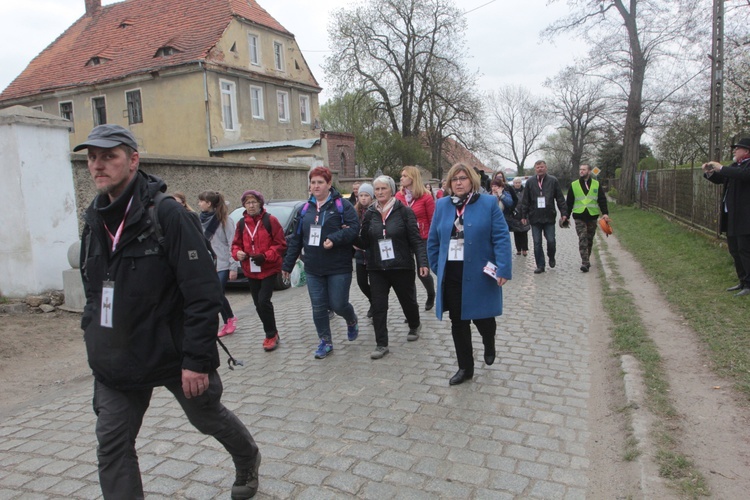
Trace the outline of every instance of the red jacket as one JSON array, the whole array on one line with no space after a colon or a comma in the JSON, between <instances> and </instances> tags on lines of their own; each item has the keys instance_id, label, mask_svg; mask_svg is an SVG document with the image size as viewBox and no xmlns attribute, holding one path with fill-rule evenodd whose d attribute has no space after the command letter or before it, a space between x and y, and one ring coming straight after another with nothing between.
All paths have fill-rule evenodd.
<instances>
[{"instance_id":1,"label":"red jacket","mask_svg":"<svg viewBox=\"0 0 750 500\"><path fill-rule=\"evenodd\" d=\"M246 258L240 262L245 276L251 279L263 279L281 272L282 261L287 245L283 230L277 218L269 214L270 224L272 235L267 232L261 220L263 215L266 212L264 208L258 215L252 217L245 212L243 213L244 227L240 232L240 220L237 224L231 250L232 256L237 261L237 252L242 251L249 255L262 253L266 259L261 266L261 272L250 272L250 259Z\"/></svg>"},{"instance_id":2,"label":"red jacket","mask_svg":"<svg viewBox=\"0 0 750 500\"><path fill-rule=\"evenodd\" d=\"M424 240L428 239L431 224L435 208L435 203L431 195L427 191L424 195L417 199L413 199L411 204L407 203L405 196L402 191L398 191L395 196L398 199L406 206L410 207L413 211L416 217L420 233L420 237Z\"/></svg>"}]
</instances>

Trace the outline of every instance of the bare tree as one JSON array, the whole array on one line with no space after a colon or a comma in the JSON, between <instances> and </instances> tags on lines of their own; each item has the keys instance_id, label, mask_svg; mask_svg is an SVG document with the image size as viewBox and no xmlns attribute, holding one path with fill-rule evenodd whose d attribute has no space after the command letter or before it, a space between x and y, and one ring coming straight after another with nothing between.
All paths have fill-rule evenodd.
<instances>
[{"instance_id":1,"label":"bare tree","mask_svg":"<svg viewBox=\"0 0 750 500\"><path fill-rule=\"evenodd\" d=\"M573 9L570 15L547 28L543 33L550 37L562 32L579 32L591 46L590 58L592 73L617 88L624 99L623 152L621 182L619 192L621 202L629 204L635 200L635 172L637 168L641 138L648 125L650 116L672 93L681 88L702 70L688 71L701 58L693 51L697 46L693 37L697 29L705 20L705 9L701 10L703 0L568 0ZM658 82L649 82L649 75L654 78L658 73L653 69L662 62L672 66L670 71L660 73Z\"/></svg>"},{"instance_id":2,"label":"bare tree","mask_svg":"<svg viewBox=\"0 0 750 500\"><path fill-rule=\"evenodd\" d=\"M465 42L463 36L466 26L464 17L451 0L370 0L350 9L343 9L334 13L329 28L329 40L334 54L326 58L326 74L332 78L339 93L349 90L363 91L372 95L380 108L388 117L392 130L406 137L417 135L426 120L431 88L429 81L431 68L439 66L445 71L460 71L460 66L455 59Z\"/></svg>"},{"instance_id":3,"label":"bare tree","mask_svg":"<svg viewBox=\"0 0 750 500\"><path fill-rule=\"evenodd\" d=\"M548 79L544 85L553 91L553 97L547 101L547 107L562 123L561 128L568 133L562 136L568 140L559 145L565 146L570 155L568 176L572 178L576 177L584 155L591 152L597 141L597 133L604 124L603 116L606 110L606 106L603 94L603 81L586 78L572 66L562 70L554 79Z\"/></svg>"},{"instance_id":4,"label":"bare tree","mask_svg":"<svg viewBox=\"0 0 750 500\"><path fill-rule=\"evenodd\" d=\"M493 154L516 165L518 175L524 175L524 165L529 156L540 149L540 140L544 131L548 124L548 114L541 102L523 87L510 85L502 87L496 91L488 93L486 100L486 108L490 129L487 150Z\"/></svg>"}]
</instances>

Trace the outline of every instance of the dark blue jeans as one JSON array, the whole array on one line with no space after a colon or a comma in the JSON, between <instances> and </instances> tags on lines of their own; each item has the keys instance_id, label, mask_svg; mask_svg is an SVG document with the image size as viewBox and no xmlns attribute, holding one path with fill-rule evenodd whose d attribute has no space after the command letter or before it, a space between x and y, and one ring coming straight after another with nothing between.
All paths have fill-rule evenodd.
<instances>
[{"instance_id":1,"label":"dark blue jeans","mask_svg":"<svg viewBox=\"0 0 750 500\"><path fill-rule=\"evenodd\" d=\"M357 317L349 299L350 288L352 280L352 272L322 276L307 273L307 286L312 308L313 319L319 338L331 341L331 333L329 315L330 310L343 317L349 325L357 322Z\"/></svg>"},{"instance_id":2,"label":"dark blue jeans","mask_svg":"<svg viewBox=\"0 0 750 500\"><path fill-rule=\"evenodd\" d=\"M97 417L96 428L99 477L103 496L106 500L119 499L127 500L144 498L142 483L135 444L145 413L149 405L153 389L149 388L130 391L121 391L110 388L96 380L94 386L93 407ZM198 397L187 399L184 394L180 382L166 386L182 407L191 424L201 433L212 436L220 442L232 457L236 468L251 468L258 456L258 446L244 424L220 402L223 386L219 375L216 371L209 373L209 388Z\"/></svg>"},{"instance_id":3,"label":"dark blue jeans","mask_svg":"<svg viewBox=\"0 0 750 500\"><path fill-rule=\"evenodd\" d=\"M543 269L546 267L545 262L545 258L542 240L542 234L547 241L547 257L551 260L555 259L556 250L555 227L555 222L542 224L531 224L532 237L534 246L534 255L537 268Z\"/></svg>"}]
</instances>

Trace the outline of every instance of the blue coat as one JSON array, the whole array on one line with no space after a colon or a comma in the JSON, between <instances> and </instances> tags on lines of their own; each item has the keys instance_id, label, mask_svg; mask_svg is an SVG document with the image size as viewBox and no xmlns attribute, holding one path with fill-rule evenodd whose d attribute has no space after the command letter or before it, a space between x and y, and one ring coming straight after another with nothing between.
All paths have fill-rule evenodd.
<instances>
[{"instance_id":1,"label":"blue coat","mask_svg":"<svg viewBox=\"0 0 750 500\"><path fill-rule=\"evenodd\" d=\"M483 194L475 202L467 205L464 214L464 257L461 318L465 320L493 317L502 315L502 287L497 286L497 282L482 272L487 260L498 266L497 275L511 280L512 260L512 251L509 231L504 217L498 206L496 197ZM438 318L442 320L443 308L443 300L442 293L451 233L456 216L456 210L449 197L444 197L437 201L427 244L429 267L436 273L438 280L435 311Z\"/></svg>"}]
</instances>

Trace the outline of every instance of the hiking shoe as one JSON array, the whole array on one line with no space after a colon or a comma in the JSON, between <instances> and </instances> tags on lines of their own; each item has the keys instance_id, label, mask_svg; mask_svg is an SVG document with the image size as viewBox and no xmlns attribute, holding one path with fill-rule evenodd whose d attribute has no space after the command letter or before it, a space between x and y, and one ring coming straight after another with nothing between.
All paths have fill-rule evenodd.
<instances>
[{"instance_id":1,"label":"hiking shoe","mask_svg":"<svg viewBox=\"0 0 750 500\"><path fill-rule=\"evenodd\" d=\"M373 359L380 359L384 357L385 355L389 353L389 348L386 346L377 346L375 350L371 353L370 358Z\"/></svg>"},{"instance_id":2,"label":"hiking shoe","mask_svg":"<svg viewBox=\"0 0 750 500\"><path fill-rule=\"evenodd\" d=\"M416 327L417 328L412 328L410 329L408 334L407 335L407 341L414 341L418 340L419 336L419 332L421 331L421 324Z\"/></svg>"},{"instance_id":3,"label":"hiking shoe","mask_svg":"<svg viewBox=\"0 0 750 500\"><path fill-rule=\"evenodd\" d=\"M236 478L231 491L231 500L243 500L252 498L257 492L259 485L259 469L261 461L261 456L259 451L252 468L244 468L236 470Z\"/></svg>"},{"instance_id":4,"label":"hiking shoe","mask_svg":"<svg viewBox=\"0 0 750 500\"><path fill-rule=\"evenodd\" d=\"M273 338L265 338L263 342L263 349L266 351L271 351L275 350L278 346L279 340L279 338L278 331Z\"/></svg>"},{"instance_id":5,"label":"hiking shoe","mask_svg":"<svg viewBox=\"0 0 750 500\"><path fill-rule=\"evenodd\" d=\"M319 344L313 356L317 359L321 359L325 358L328 354L332 353L333 349L332 342L329 340L321 339Z\"/></svg>"},{"instance_id":6,"label":"hiking shoe","mask_svg":"<svg viewBox=\"0 0 750 500\"><path fill-rule=\"evenodd\" d=\"M347 336L349 341L353 341L357 339L359 331L358 323L357 319L353 324L349 325L347 325Z\"/></svg>"}]
</instances>

